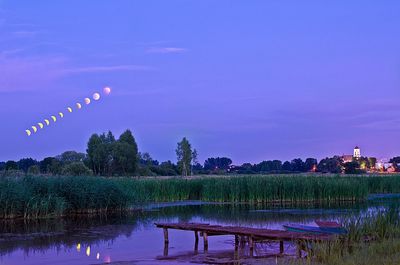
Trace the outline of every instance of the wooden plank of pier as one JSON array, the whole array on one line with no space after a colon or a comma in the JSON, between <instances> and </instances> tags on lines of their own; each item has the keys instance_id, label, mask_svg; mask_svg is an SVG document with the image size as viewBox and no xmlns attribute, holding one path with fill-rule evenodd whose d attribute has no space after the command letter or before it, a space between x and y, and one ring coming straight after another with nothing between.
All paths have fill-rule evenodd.
<instances>
[{"instance_id":1,"label":"wooden plank of pier","mask_svg":"<svg viewBox=\"0 0 400 265\"><path fill-rule=\"evenodd\" d=\"M198 248L198 233L203 236L204 242L204 251L208 250L208 236L227 235L231 235L235 236L235 250L237 249L239 242L239 238L243 239L247 237L250 249L250 255L253 253L255 241L278 241L280 244L280 254L283 254L284 250L284 241L296 242L300 256L302 243L312 241L316 242L333 240L334 236L326 234L313 234L293 232L286 231L257 228L234 226L225 226L196 223L155 223L156 227L164 229L164 241L167 248L168 248L168 229L182 230L189 231L194 231L195 235L195 252Z\"/></svg>"}]
</instances>

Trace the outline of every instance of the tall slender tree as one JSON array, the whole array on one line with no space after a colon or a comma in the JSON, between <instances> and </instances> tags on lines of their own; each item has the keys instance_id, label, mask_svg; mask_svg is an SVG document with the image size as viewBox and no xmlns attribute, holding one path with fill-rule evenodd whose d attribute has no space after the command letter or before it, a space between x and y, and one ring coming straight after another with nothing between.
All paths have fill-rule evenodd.
<instances>
[{"instance_id":1,"label":"tall slender tree","mask_svg":"<svg viewBox=\"0 0 400 265\"><path fill-rule=\"evenodd\" d=\"M178 162L178 166L181 172L182 176L187 176L191 174L192 172L191 168L193 160L197 160L197 151L192 149L191 145L185 136L177 145L176 153Z\"/></svg>"}]
</instances>

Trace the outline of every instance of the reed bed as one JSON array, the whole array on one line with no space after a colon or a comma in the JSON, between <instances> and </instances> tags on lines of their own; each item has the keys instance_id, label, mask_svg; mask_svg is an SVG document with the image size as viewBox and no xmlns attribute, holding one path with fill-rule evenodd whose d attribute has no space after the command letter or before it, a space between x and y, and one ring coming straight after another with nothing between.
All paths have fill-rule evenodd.
<instances>
[{"instance_id":1,"label":"reed bed","mask_svg":"<svg viewBox=\"0 0 400 265\"><path fill-rule=\"evenodd\" d=\"M8 178L0 180L0 219L10 219L17 218L32 219L61 216L66 214L95 213L126 209L130 206L132 202L129 197L120 186L114 181L102 178L88 177L54 177L50 178L38 177L24 177L22 178Z\"/></svg>"},{"instance_id":2,"label":"reed bed","mask_svg":"<svg viewBox=\"0 0 400 265\"><path fill-rule=\"evenodd\" d=\"M352 265L396 264L400 264L400 210L398 204L392 204L389 208L376 212L372 212L363 217L349 217L341 221L350 233L343 238L339 238L332 242L316 243L312 245L314 256L309 256L306 263L297 261L293 263L298 265L303 264L313 264Z\"/></svg>"},{"instance_id":3,"label":"reed bed","mask_svg":"<svg viewBox=\"0 0 400 265\"><path fill-rule=\"evenodd\" d=\"M380 177L301 175L279 176L241 176L219 177L205 177L189 179L179 178L159 179L155 178L147 179L87 177L32 177L6 178L0 179L0 218L37 218L57 216L68 214L91 213L118 211L123 211L145 202L166 202L190 200L198 200L214 202L247 203L288 203L323 202L362 201L371 193L400 192L400 176Z\"/></svg>"}]
</instances>

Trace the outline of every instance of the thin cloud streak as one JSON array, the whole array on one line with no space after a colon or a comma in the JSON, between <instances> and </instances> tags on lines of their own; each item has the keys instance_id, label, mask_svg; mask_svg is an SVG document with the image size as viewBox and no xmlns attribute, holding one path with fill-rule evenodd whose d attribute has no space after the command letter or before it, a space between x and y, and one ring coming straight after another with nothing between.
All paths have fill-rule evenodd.
<instances>
[{"instance_id":1,"label":"thin cloud streak","mask_svg":"<svg viewBox=\"0 0 400 265\"><path fill-rule=\"evenodd\" d=\"M70 60L66 57L59 56L33 57L10 56L17 54L23 50L18 49L8 50L0 52L0 68L3 72L0 76L0 92L11 92L33 90L39 87L45 87L66 76L74 74L102 73L124 71L147 71L155 69L153 68L142 65L124 65L102 66L76 67L71 67L69 63Z\"/></svg>"},{"instance_id":2,"label":"thin cloud streak","mask_svg":"<svg viewBox=\"0 0 400 265\"><path fill-rule=\"evenodd\" d=\"M146 50L147 53L159 53L163 54L174 53L183 53L189 51L185 48L173 47L152 47Z\"/></svg>"},{"instance_id":3,"label":"thin cloud streak","mask_svg":"<svg viewBox=\"0 0 400 265\"><path fill-rule=\"evenodd\" d=\"M65 70L66 73L88 73L105 72L126 71L142 71L153 70L153 68L147 66L139 65L117 65L113 66L94 66L86 67L74 68Z\"/></svg>"}]
</instances>

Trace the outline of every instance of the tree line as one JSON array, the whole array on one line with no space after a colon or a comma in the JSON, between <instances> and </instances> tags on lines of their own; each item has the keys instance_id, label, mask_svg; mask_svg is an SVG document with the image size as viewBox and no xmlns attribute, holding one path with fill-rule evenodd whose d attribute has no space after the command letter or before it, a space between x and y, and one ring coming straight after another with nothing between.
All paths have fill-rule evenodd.
<instances>
[{"instance_id":1,"label":"tree line","mask_svg":"<svg viewBox=\"0 0 400 265\"><path fill-rule=\"evenodd\" d=\"M29 158L25 158L15 161L0 162L0 175L18 176L27 174L32 175L42 174L47 175L66 175L77 176L84 175L115 176L179 176L217 174L269 174L314 172L329 173L361 174L375 167L376 159L372 158L362 157L346 163L338 156L323 159L319 161L315 158L308 158L304 160L297 158L290 161L270 160L255 164L245 163L239 166L235 166L229 157L212 157L205 160L203 164L199 164L197 150L193 148L189 140L185 137L178 143L175 151L177 162L168 161L160 162L152 158L148 152L140 153L135 138L130 130L125 130L117 140L111 131L100 134L94 134L88 139L86 153L81 153L74 151L67 151L55 157L47 157L40 161ZM395 157L390 160L393 165L395 171L399 172L400 157Z\"/></svg>"}]
</instances>

